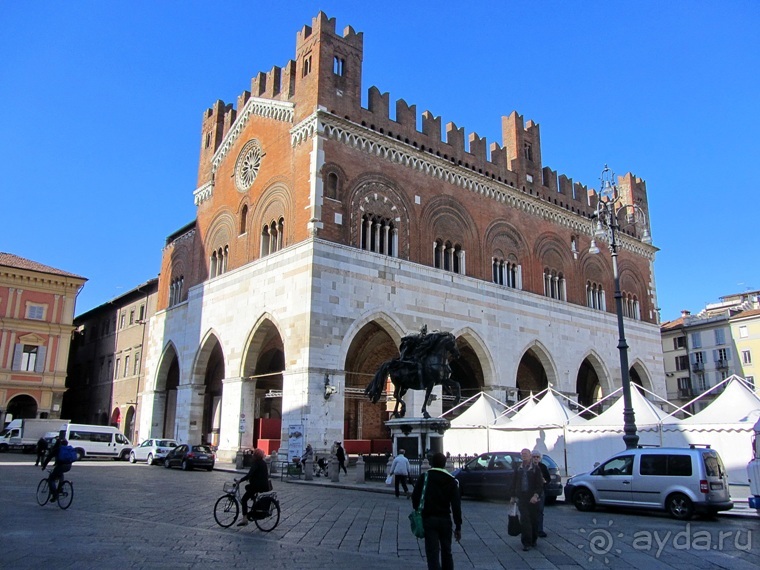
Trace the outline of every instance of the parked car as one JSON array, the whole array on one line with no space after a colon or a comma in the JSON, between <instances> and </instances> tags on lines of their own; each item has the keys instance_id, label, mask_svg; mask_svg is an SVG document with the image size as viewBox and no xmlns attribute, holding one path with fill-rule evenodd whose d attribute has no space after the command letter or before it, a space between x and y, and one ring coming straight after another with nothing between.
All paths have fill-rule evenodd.
<instances>
[{"instance_id":1,"label":"parked car","mask_svg":"<svg viewBox=\"0 0 760 570\"><path fill-rule=\"evenodd\" d=\"M514 469L522 463L520 451L507 451L505 452L492 452L481 454L470 461L461 468L454 471L453 475L459 482L461 495L477 497L504 499L509 495L508 489L512 480ZM543 455L542 462L547 466L552 481L545 488L545 504L553 504L562 492L562 484L558 465L549 455Z\"/></svg>"},{"instance_id":2,"label":"parked car","mask_svg":"<svg viewBox=\"0 0 760 570\"><path fill-rule=\"evenodd\" d=\"M195 445L181 444L170 451L166 456L164 460L164 467L169 468L175 466L180 466L184 470L191 470L195 468L204 468L212 472L215 462L215 456L210 445Z\"/></svg>"},{"instance_id":3,"label":"parked car","mask_svg":"<svg viewBox=\"0 0 760 570\"><path fill-rule=\"evenodd\" d=\"M170 450L180 445L175 439L147 439L138 446L132 449L129 456L129 461L134 464L138 461L146 461L148 465L151 465L162 462Z\"/></svg>"},{"instance_id":4,"label":"parked car","mask_svg":"<svg viewBox=\"0 0 760 570\"><path fill-rule=\"evenodd\" d=\"M695 512L711 515L732 508L726 471L719 454L708 446L691 445L687 448L641 447L620 452L607 460L590 472L568 478L565 488L565 500L572 503L581 511L593 511L597 505L605 505L664 510L678 520L689 520Z\"/></svg>"}]
</instances>

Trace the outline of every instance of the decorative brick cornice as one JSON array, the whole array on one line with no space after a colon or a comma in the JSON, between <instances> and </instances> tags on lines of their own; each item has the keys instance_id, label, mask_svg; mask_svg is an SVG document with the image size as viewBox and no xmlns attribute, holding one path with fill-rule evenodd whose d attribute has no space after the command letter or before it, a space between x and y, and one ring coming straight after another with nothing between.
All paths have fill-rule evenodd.
<instances>
[{"instance_id":1,"label":"decorative brick cornice","mask_svg":"<svg viewBox=\"0 0 760 570\"><path fill-rule=\"evenodd\" d=\"M291 136L291 144L293 148L313 137L318 131L319 126L320 126L318 113L314 113L293 127L290 132Z\"/></svg>"},{"instance_id":2,"label":"decorative brick cornice","mask_svg":"<svg viewBox=\"0 0 760 570\"><path fill-rule=\"evenodd\" d=\"M251 116L258 116L284 122L292 123L294 116L295 105L293 103L281 101L251 97L237 117L231 129L224 138L219 148L214 155L212 162L212 172L215 172L219 165L227 154L244 129Z\"/></svg>"},{"instance_id":3,"label":"decorative brick cornice","mask_svg":"<svg viewBox=\"0 0 760 570\"><path fill-rule=\"evenodd\" d=\"M212 197L213 193L214 185L213 180L204 184L196 189L193 194L194 198L194 204L197 206L201 204Z\"/></svg>"},{"instance_id":4,"label":"decorative brick cornice","mask_svg":"<svg viewBox=\"0 0 760 570\"><path fill-rule=\"evenodd\" d=\"M527 194L504 182L499 182L438 157L419 151L411 145L394 140L360 125L340 118L321 109L299 124L297 133L295 128L290 131L293 147L318 133L325 137L366 153L412 169L442 181L482 195L486 197L565 227L579 234L592 235L592 225L589 219L538 197ZM652 260L657 249L629 236L620 235L620 244L622 248L648 259Z\"/></svg>"},{"instance_id":5,"label":"decorative brick cornice","mask_svg":"<svg viewBox=\"0 0 760 570\"><path fill-rule=\"evenodd\" d=\"M170 247L173 247L180 244L182 242L191 239L195 236L196 231L197 230L193 229L179 236L175 239L166 245L162 250L163 251Z\"/></svg>"}]
</instances>

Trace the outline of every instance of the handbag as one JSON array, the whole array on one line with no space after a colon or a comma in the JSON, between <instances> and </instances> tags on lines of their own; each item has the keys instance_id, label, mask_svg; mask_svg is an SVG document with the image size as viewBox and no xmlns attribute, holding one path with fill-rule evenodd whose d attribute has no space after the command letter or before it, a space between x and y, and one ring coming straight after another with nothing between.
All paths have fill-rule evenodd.
<instances>
[{"instance_id":1,"label":"handbag","mask_svg":"<svg viewBox=\"0 0 760 570\"><path fill-rule=\"evenodd\" d=\"M410 513L409 518L413 535L418 539L426 537L423 524L422 513L424 506L425 494L427 482L427 473L425 473L420 503L418 508Z\"/></svg>"},{"instance_id":2,"label":"handbag","mask_svg":"<svg viewBox=\"0 0 760 570\"><path fill-rule=\"evenodd\" d=\"M509 536L517 536L521 534L521 526L518 507L516 503L512 503L508 510L508 526L507 530Z\"/></svg>"},{"instance_id":3,"label":"handbag","mask_svg":"<svg viewBox=\"0 0 760 570\"><path fill-rule=\"evenodd\" d=\"M393 475L388 475L388 476L385 481L385 484L388 485L392 485L393 483Z\"/></svg>"}]
</instances>

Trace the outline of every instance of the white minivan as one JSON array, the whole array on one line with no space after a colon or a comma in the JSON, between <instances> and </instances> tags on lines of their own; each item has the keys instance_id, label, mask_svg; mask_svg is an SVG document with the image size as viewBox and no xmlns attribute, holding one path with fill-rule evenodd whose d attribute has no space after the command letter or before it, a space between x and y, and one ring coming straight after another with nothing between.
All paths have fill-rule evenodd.
<instances>
[{"instance_id":1,"label":"white minivan","mask_svg":"<svg viewBox=\"0 0 760 570\"><path fill-rule=\"evenodd\" d=\"M75 448L81 459L85 457L108 457L118 460L126 460L129 456L132 447L130 441L117 428L110 426L89 425L72 423L60 431L60 436L65 437L71 446Z\"/></svg>"}]
</instances>

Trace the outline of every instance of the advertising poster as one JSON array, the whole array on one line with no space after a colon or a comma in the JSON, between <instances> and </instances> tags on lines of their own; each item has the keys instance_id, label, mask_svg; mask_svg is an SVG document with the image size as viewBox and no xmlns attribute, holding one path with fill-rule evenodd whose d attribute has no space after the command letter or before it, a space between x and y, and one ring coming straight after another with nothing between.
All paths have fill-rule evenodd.
<instances>
[{"instance_id":1,"label":"advertising poster","mask_svg":"<svg viewBox=\"0 0 760 570\"><path fill-rule=\"evenodd\" d=\"M304 443L303 424L299 424L297 425L289 425L288 430L288 461L291 462L295 456L299 458L304 454Z\"/></svg>"}]
</instances>

